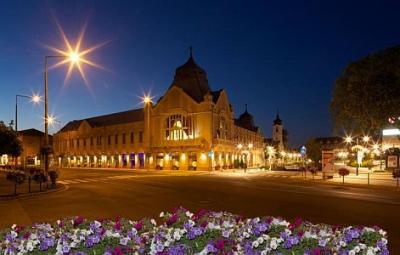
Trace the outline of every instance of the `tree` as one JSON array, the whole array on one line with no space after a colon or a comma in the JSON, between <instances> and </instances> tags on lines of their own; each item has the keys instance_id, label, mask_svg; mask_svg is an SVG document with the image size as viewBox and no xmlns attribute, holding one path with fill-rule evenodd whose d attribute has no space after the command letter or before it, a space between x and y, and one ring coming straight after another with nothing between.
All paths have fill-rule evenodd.
<instances>
[{"instance_id":1,"label":"tree","mask_svg":"<svg viewBox=\"0 0 400 255\"><path fill-rule=\"evenodd\" d=\"M308 140L305 146L307 150L307 157L313 161L318 165L319 165L319 161L321 160L322 156L322 147L320 143L314 138L312 138Z\"/></svg>"},{"instance_id":2,"label":"tree","mask_svg":"<svg viewBox=\"0 0 400 255\"><path fill-rule=\"evenodd\" d=\"M399 117L398 105L400 104L400 46L395 46L365 57L348 65L341 76L336 79L330 108L334 124L336 130L344 129L349 132L360 133L369 131L374 132L378 131L386 125L390 117Z\"/></svg>"},{"instance_id":3,"label":"tree","mask_svg":"<svg viewBox=\"0 0 400 255\"><path fill-rule=\"evenodd\" d=\"M22 152L22 146L20 141L17 136L17 134L11 127L7 127L4 123L4 122L0 121L0 155L6 154L14 157L18 157Z\"/></svg>"}]
</instances>

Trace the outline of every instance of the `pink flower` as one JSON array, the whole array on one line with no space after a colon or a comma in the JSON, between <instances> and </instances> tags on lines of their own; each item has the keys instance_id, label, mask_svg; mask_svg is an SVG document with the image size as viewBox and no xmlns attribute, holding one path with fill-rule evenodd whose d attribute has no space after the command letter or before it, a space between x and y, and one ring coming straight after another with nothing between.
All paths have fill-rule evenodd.
<instances>
[{"instance_id":1,"label":"pink flower","mask_svg":"<svg viewBox=\"0 0 400 255\"><path fill-rule=\"evenodd\" d=\"M118 222L116 222L115 226L114 224L114 229L119 231L120 229L121 231L121 225L119 220Z\"/></svg>"},{"instance_id":2,"label":"pink flower","mask_svg":"<svg viewBox=\"0 0 400 255\"><path fill-rule=\"evenodd\" d=\"M225 246L224 240L222 239L218 240L215 244L215 247L220 250L223 250Z\"/></svg>"},{"instance_id":3,"label":"pink flower","mask_svg":"<svg viewBox=\"0 0 400 255\"><path fill-rule=\"evenodd\" d=\"M143 224L140 220L138 223L134 224L134 228L138 231L139 231L142 229L143 225Z\"/></svg>"},{"instance_id":4,"label":"pink flower","mask_svg":"<svg viewBox=\"0 0 400 255\"><path fill-rule=\"evenodd\" d=\"M116 247L112 253L114 255L123 255L123 253L120 247Z\"/></svg>"},{"instance_id":5,"label":"pink flower","mask_svg":"<svg viewBox=\"0 0 400 255\"><path fill-rule=\"evenodd\" d=\"M168 227L169 226L175 223L176 221L177 223L178 218L179 217L175 214L171 216L167 221L166 223Z\"/></svg>"},{"instance_id":6,"label":"pink flower","mask_svg":"<svg viewBox=\"0 0 400 255\"><path fill-rule=\"evenodd\" d=\"M201 227L204 228L206 228L208 224L208 221L205 221L201 223Z\"/></svg>"},{"instance_id":7,"label":"pink flower","mask_svg":"<svg viewBox=\"0 0 400 255\"><path fill-rule=\"evenodd\" d=\"M78 217L75 217L74 222L73 220L74 227L79 226L84 220L84 218L80 216L76 216Z\"/></svg>"},{"instance_id":8,"label":"pink flower","mask_svg":"<svg viewBox=\"0 0 400 255\"><path fill-rule=\"evenodd\" d=\"M28 239L31 235L31 233L30 232L26 232L23 237L24 239Z\"/></svg>"},{"instance_id":9,"label":"pink flower","mask_svg":"<svg viewBox=\"0 0 400 255\"><path fill-rule=\"evenodd\" d=\"M320 248L314 248L312 251L312 255L320 255L321 253L321 252Z\"/></svg>"}]
</instances>

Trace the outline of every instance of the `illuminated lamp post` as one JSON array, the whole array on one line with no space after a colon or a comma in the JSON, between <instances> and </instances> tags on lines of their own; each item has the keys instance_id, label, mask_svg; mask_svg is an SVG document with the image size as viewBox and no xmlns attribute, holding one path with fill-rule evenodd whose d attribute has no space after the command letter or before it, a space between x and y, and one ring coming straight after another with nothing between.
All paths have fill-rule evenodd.
<instances>
[{"instance_id":1,"label":"illuminated lamp post","mask_svg":"<svg viewBox=\"0 0 400 255\"><path fill-rule=\"evenodd\" d=\"M37 104L41 101L41 97L39 95L35 94L34 94L30 96L25 95L21 95L17 94L15 97L15 131L17 135L18 129L18 98L29 98L32 103ZM16 157L15 160L15 166L17 169L18 161L18 157Z\"/></svg>"},{"instance_id":2,"label":"illuminated lamp post","mask_svg":"<svg viewBox=\"0 0 400 255\"><path fill-rule=\"evenodd\" d=\"M86 49L81 49L82 41L85 33L86 25L82 29L75 46L73 47L59 24L57 23L58 28L64 42L66 49L60 49L50 46L45 46L57 54L55 55L46 55L44 60L45 60L44 78L45 102L44 118L45 134L45 155L44 164L45 172L48 172L49 165L48 158L49 146L48 125L54 122L54 118L50 117L48 113L48 60L58 58L63 60L50 67L50 69L69 63L69 66L65 80L66 81L70 76L75 66L77 68L86 85L89 86L85 75L83 69L83 64L98 68L105 69L103 67L85 58L88 54L106 44L102 43Z\"/></svg>"}]
</instances>

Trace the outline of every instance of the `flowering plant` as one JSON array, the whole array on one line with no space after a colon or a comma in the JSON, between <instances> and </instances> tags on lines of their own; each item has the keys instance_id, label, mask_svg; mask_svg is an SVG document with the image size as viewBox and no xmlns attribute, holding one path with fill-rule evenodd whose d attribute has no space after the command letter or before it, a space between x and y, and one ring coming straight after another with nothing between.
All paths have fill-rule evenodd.
<instances>
[{"instance_id":1,"label":"flowering plant","mask_svg":"<svg viewBox=\"0 0 400 255\"><path fill-rule=\"evenodd\" d=\"M120 218L112 220L99 219L95 220L89 220L79 217L64 219L52 224L45 223L37 224L27 227L13 226L0 232L0 254L23 254L27 253L42 254L103 254L107 255L132 254L182 255L187 254L296 254L316 255L321 254L388 254L386 232L376 227L340 227L321 224L316 225L298 219L291 223L281 218L267 217L245 219L237 215L224 212L217 212L202 210L194 214L179 206L171 212L160 214L161 221L158 225L154 219L143 219L136 221Z\"/></svg>"}]
</instances>

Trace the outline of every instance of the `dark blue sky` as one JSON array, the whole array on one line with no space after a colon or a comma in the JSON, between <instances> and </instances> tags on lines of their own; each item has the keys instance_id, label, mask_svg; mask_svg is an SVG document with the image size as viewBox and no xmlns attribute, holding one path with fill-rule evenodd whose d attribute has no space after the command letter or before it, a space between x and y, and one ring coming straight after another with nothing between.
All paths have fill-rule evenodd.
<instances>
[{"instance_id":1,"label":"dark blue sky","mask_svg":"<svg viewBox=\"0 0 400 255\"><path fill-rule=\"evenodd\" d=\"M8 122L14 118L14 94L30 94L32 90L43 94L43 57L51 53L42 44L63 47L55 22L56 17L69 37L75 41L84 22L89 21L83 46L90 46L100 42L110 41L106 46L94 52L88 57L108 68L109 72L86 67L89 82L94 93L90 93L76 71L65 87L63 83L66 72L66 66L49 72L50 98L50 111L56 115L61 124L50 130L56 131L69 120L77 119L139 107L143 91L152 91L152 95L161 96L171 83L175 68L185 62L188 56L188 46L193 45L195 61L207 71L210 85L214 89L225 88L237 116L243 111L246 103L267 137L271 136L271 125L278 107L285 127L289 131L291 143L297 145L304 143L309 137L331 135L331 126L328 108L334 81L348 63L377 50L398 44L400 40L400 1L185 1L0 1L0 119ZM42 129L43 106L36 106L20 101L19 129L32 127Z\"/></svg>"}]
</instances>

